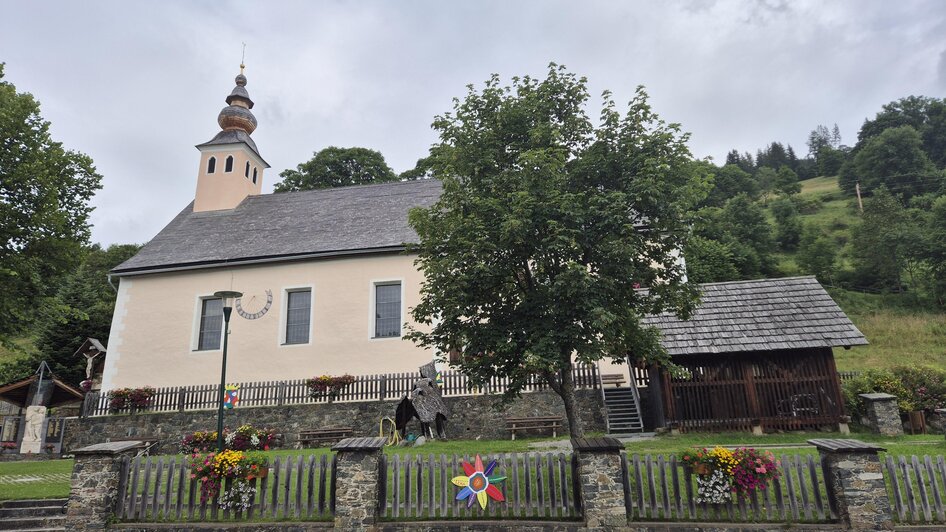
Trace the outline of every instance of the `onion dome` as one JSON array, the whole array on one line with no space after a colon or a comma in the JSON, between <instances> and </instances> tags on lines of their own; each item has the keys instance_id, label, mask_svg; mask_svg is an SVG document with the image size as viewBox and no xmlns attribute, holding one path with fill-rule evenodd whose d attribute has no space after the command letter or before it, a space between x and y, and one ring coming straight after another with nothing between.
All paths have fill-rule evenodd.
<instances>
[{"instance_id":1,"label":"onion dome","mask_svg":"<svg viewBox=\"0 0 946 532\"><path fill-rule=\"evenodd\" d=\"M251 110L254 104L250 98L245 86L247 82L247 78L242 74L243 65L241 65L241 73L235 77L236 85L229 95L226 99L228 106L222 109L218 116L218 123L223 130L243 130L249 135L257 128L257 121Z\"/></svg>"}]
</instances>

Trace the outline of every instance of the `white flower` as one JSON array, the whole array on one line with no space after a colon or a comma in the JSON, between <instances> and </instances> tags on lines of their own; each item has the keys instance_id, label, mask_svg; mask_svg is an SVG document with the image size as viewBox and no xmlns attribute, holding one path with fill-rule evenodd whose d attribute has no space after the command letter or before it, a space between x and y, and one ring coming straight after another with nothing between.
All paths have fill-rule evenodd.
<instances>
[{"instance_id":1,"label":"white flower","mask_svg":"<svg viewBox=\"0 0 946 532\"><path fill-rule=\"evenodd\" d=\"M732 501L732 492L731 479L720 470L718 469L713 471L711 475L697 475L697 503L721 504Z\"/></svg>"}]
</instances>

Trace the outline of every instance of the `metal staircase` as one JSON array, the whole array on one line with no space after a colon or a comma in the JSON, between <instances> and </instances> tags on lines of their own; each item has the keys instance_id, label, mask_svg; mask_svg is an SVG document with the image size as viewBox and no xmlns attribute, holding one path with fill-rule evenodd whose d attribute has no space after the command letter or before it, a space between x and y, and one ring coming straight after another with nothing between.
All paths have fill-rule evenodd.
<instances>
[{"instance_id":1,"label":"metal staircase","mask_svg":"<svg viewBox=\"0 0 946 532\"><path fill-rule=\"evenodd\" d=\"M640 408L640 402L636 387L616 387L602 388L607 417L608 434L623 434L642 433L644 429Z\"/></svg>"}]
</instances>

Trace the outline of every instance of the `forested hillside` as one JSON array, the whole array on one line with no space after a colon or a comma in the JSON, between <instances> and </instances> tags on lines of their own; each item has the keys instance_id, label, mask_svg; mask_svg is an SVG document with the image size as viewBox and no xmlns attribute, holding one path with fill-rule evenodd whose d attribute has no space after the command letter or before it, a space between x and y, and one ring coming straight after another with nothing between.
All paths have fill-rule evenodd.
<instances>
[{"instance_id":1,"label":"forested hillside","mask_svg":"<svg viewBox=\"0 0 946 532\"><path fill-rule=\"evenodd\" d=\"M809 136L807 157L799 158L792 147L774 141L753 154L731 151L723 165L698 163L714 184L703 207L697 212L693 239L685 254L691 279L702 282L796 275L814 275L830 289L835 298L872 342L871 346L837 354L839 366L846 370L914 363L941 366L946 363L946 137L946 100L910 96L884 106L875 118L865 121L854 147L843 145L838 128L816 127Z\"/></svg>"}]
</instances>

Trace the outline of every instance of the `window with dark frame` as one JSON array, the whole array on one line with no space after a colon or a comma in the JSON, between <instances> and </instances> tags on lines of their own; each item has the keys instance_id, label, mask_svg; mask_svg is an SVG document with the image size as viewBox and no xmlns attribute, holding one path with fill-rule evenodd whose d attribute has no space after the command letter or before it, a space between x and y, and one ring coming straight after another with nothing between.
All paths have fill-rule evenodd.
<instances>
[{"instance_id":1,"label":"window with dark frame","mask_svg":"<svg viewBox=\"0 0 946 532\"><path fill-rule=\"evenodd\" d=\"M232 156L228 156L225 162L225 172L232 172L233 168L233 164L234 160Z\"/></svg>"},{"instance_id":2,"label":"window with dark frame","mask_svg":"<svg viewBox=\"0 0 946 532\"><path fill-rule=\"evenodd\" d=\"M250 165L249 161L247 161L245 167L245 177L248 178L250 177Z\"/></svg>"},{"instance_id":3,"label":"window with dark frame","mask_svg":"<svg viewBox=\"0 0 946 532\"><path fill-rule=\"evenodd\" d=\"M287 306L285 340L285 344L304 344L309 342L310 323L311 311L311 289L295 290L287 292Z\"/></svg>"},{"instance_id":4,"label":"window with dark frame","mask_svg":"<svg viewBox=\"0 0 946 532\"><path fill-rule=\"evenodd\" d=\"M218 298L208 298L201 301L201 312L197 346L197 350L215 350L220 348L223 324L222 300Z\"/></svg>"},{"instance_id":5,"label":"window with dark frame","mask_svg":"<svg viewBox=\"0 0 946 532\"><path fill-rule=\"evenodd\" d=\"M257 169L255 166L253 169L252 179L252 183L255 184L257 183Z\"/></svg>"},{"instance_id":6,"label":"window with dark frame","mask_svg":"<svg viewBox=\"0 0 946 532\"><path fill-rule=\"evenodd\" d=\"M375 338L399 337L401 333L401 283L375 284Z\"/></svg>"},{"instance_id":7,"label":"window with dark frame","mask_svg":"<svg viewBox=\"0 0 946 532\"><path fill-rule=\"evenodd\" d=\"M207 174L211 174L215 172L215 167L216 161L215 157L210 157L208 160Z\"/></svg>"}]
</instances>

